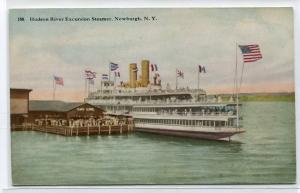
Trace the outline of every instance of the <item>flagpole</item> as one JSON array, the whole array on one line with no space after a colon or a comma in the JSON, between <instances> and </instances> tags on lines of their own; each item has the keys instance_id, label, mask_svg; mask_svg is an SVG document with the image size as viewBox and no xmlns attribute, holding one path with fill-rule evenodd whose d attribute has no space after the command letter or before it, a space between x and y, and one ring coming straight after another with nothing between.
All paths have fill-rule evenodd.
<instances>
[{"instance_id":1,"label":"flagpole","mask_svg":"<svg viewBox=\"0 0 300 193\"><path fill-rule=\"evenodd\" d=\"M116 73L118 72L115 72L114 81L114 91L116 87Z\"/></svg>"},{"instance_id":2,"label":"flagpole","mask_svg":"<svg viewBox=\"0 0 300 193\"><path fill-rule=\"evenodd\" d=\"M198 102L199 100L199 92L200 86L199 88L200 76L200 70L198 68L198 82L197 87L198 95L197 99L198 97Z\"/></svg>"},{"instance_id":3,"label":"flagpole","mask_svg":"<svg viewBox=\"0 0 300 193\"><path fill-rule=\"evenodd\" d=\"M245 62L243 60L242 70L241 75L239 89L239 93L240 91L243 80L244 66Z\"/></svg>"},{"instance_id":4,"label":"flagpole","mask_svg":"<svg viewBox=\"0 0 300 193\"><path fill-rule=\"evenodd\" d=\"M237 128L239 128L239 96L238 85L237 70L237 62L238 64L237 59L237 50L238 46L236 42L236 107L237 113L236 111L237 117Z\"/></svg>"},{"instance_id":5,"label":"flagpole","mask_svg":"<svg viewBox=\"0 0 300 193\"><path fill-rule=\"evenodd\" d=\"M108 88L110 89L109 92L111 95L111 84L110 80L111 76L111 63L109 60L108 69L109 72L108 73L109 78L108 76Z\"/></svg>"},{"instance_id":6,"label":"flagpole","mask_svg":"<svg viewBox=\"0 0 300 193\"><path fill-rule=\"evenodd\" d=\"M178 81L177 78L178 80L177 70L176 68L176 91L177 89L178 85Z\"/></svg>"},{"instance_id":7,"label":"flagpole","mask_svg":"<svg viewBox=\"0 0 300 193\"><path fill-rule=\"evenodd\" d=\"M150 64L150 86L151 84L152 79L155 79L153 78L155 77L151 77L153 76L152 69L152 67L153 69L152 64ZM153 81L153 85L154 84L154 80Z\"/></svg>"},{"instance_id":8,"label":"flagpole","mask_svg":"<svg viewBox=\"0 0 300 193\"><path fill-rule=\"evenodd\" d=\"M108 67L109 73L109 83L110 81L111 73L110 64L109 62L109 69Z\"/></svg>"},{"instance_id":9,"label":"flagpole","mask_svg":"<svg viewBox=\"0 0 300 193\"><path fill-rule=\"evenodd\" d=\"M56 83L54 79L53 82L53 100L55 100L55 95L56 87Z\"/></svg>"},{"instance_id":10,"label":"flagpole","mask_svg":"<svg viewBox=\"0 0 300 193\"><path fill-rule=\"evenodd\" d=\"M84 94L86 98L87 92L87 79L85 78L84 77L85 81L85 91Z\"/></svg>"},{"instance_id":11,"label":"flagpole","mask_svg":"<svg viewBox=\"0 0 300 193\"><path fill-rule=\"evenodd\" d=\"M89 95L90 91L90 80L88 78L87 82L88 86L88 90L87 97Z\"/></svg>"},{"instance_id":12,"label":"flagpole","mask_svg":"<svg viewBox=\"0 0 300 193\"><path fill-rule=\"evenodd\" d=\"M54 95L54 88L55 80L53 78L53 90L52 99L53 101L55 96Z\"/></svg>"}]
</instances>

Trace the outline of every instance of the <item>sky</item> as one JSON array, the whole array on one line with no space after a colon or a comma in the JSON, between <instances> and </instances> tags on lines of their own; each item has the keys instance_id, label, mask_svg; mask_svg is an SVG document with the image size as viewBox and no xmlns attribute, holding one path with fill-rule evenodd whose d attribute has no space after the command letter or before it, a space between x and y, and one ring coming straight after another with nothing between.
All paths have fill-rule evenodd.
<instances>
[{"instance_id":1,"label":"sky","mask_svg":"<svg viewBox=\"0 0 300 193\"><path fill-rule=\"evenodd\" d=\"M10 88L26 88L33 89L30 95L31 99L47 100L52 99L53 87L53 75L63 77L65 86L56 86L56 99L67 101L83 101L85 90L84 70L88 69L97 72L96 83L92 89L96 89L100 87L101 74L108 73L108 65L110 61L119 64L120 80L128 81L128 63L140 63L142 59L149 59L150 63L157 64L164 89L168 82L175 89L176 68L184 72L184 79L178 79L178 87L184 87L197 88L197 65L205 66L207 73L200 74L200 87L206 90L209 94L216 93L232 93L236 60L237 58L239 77L241 76L242 62L242 55L235 45L259 44L263 58L259 61L244 64L243 81L240 92L294 92L294 59L293 10L289 8L214 8L124 9L44 9L10 10L9 34L10 38ZM144 21L73 21L53 22L29 21L30 17L40 18L59 17L113 18L118 17L147 17L155 16L156 20ZM25 22L18 21L18 17L25 17Z\"/></svg>"}]
</instances>

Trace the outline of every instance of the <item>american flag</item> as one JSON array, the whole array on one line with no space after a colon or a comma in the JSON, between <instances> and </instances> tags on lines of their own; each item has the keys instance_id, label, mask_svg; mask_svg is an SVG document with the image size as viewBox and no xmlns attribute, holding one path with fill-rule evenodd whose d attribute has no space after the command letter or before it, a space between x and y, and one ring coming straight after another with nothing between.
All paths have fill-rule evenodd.
<instances>
[{"instance_id":1,"label":"american flag","mask_svg":"<svg viewBox=\"0 0 300 193\"><path fill-rule=\"evenodd\" d=\"M85 70L85 73L86 79L92 79L96 78L96 72L92 72L91 70Z\"/></svg>"},{"instance_id":2,"label":"american flag","mask_svg":"<svg viewBox=\"0 0 300 193\"><path fill-rule=\"evenodd\" d=\"M55 85L56 84L64 86L64 82L62 77L54 76Z\"/></svg>"},{"instance_id":3,"label":"american flag","mask_svg":"<svg viewBox=\"0 0 300 193\"><path fill-rule=\"evenodd\" d=\"M259 45L255 44L251 44L253 45L239 45L240 48L243 55L243 60L245 63L250 62L254 62L260 59L262 59L262 55L260 51Z\"/></svg>"},{"instance_id":4,"label":"american flag","mask_svg":"<svg viewBox=\"0 0 300 193\"><path fill-rule=\"evenodd\" d=\"M184 73L180 70L176 69L177 77L185 78L184 77Z\"/></svg>"}]
</instances>

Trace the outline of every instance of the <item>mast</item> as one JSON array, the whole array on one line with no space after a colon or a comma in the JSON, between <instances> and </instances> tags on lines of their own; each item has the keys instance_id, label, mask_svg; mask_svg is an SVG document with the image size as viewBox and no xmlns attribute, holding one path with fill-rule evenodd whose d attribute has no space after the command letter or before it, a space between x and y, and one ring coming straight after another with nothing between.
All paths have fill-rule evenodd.
<instances>
[{"instance_id":1,"label":"mast","mask_svg":"<svg viewBox=\"0 0 300 193\"><path fill-rule=\"evenodd\" d=\"M235 64L236 70L236 84L235 82L236 86L236 109L237 113L236 111L237 119L237 128L239 128L239 94L238 87L237 72L237 65L238 67L237 62L237 50L238 46L236 42L236 66Z\"/></svg>"},{"instance_id":2,"label":"mast","mask_svg":"<svg viewBox=\"0 0 300 193\"><path fill-rule=\"evenodd\" d=\"M55 96L56 86L55 77L53 80L53 100L55 100ZM54 77L54 76L53 75L53 77Z\"/></svg>"},{"instance_id":3,"label":"mast","mask_svg":"<svg viewBox=\"0 0 300 193\"><path fill-rule=\"evenodd\" d=\"M197 89L197 94L198 92L197 96L198 102L199 100L199 96L200 90L199 92L200 86L199 88L200 80L200 71L198 68L198 76Z\"/></svg>"},{"instance_id":4,"label":"mast","mask_svg":"<svg viewBox=\"0 0 300 193\"><path fill-rule=\"evenodd\" d=\"M177 78L178 80L177 70L176 68L176 74L175 72L176 76L176 91L177 89L178 85L178 81Z\"/></svg>"}]
</instances>

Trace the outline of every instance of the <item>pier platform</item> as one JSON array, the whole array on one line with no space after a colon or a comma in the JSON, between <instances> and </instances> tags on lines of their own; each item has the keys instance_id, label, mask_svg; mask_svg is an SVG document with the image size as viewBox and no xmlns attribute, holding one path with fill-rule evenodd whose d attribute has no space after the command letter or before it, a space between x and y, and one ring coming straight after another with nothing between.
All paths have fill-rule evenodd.
<instances>
[{"instance_id":1,"label":"pier platform","mask_svg":"<svg viewBox=\"0 0 300 193\"><path fill-rule=\"evenodd\" d=\"M115 135L128 134L132 132L133 132L133 125L131 124L127 124L125 125L108 125L100 126L82 127L78 127L58 126L50 126L30 125L18 125L11 127L12 131L34 131L48 133L60 135L65 136L81 136L102 135Z\"/></svg>"}]
</instances>

